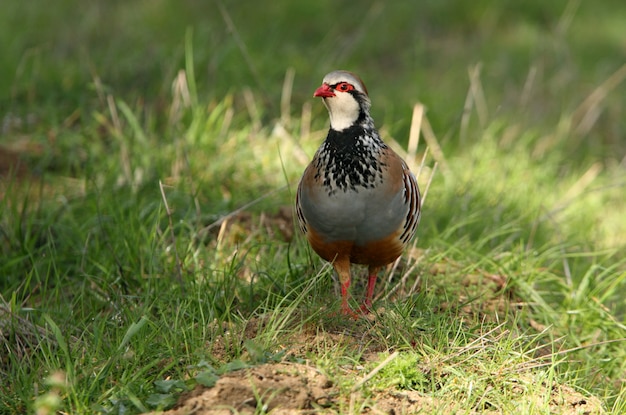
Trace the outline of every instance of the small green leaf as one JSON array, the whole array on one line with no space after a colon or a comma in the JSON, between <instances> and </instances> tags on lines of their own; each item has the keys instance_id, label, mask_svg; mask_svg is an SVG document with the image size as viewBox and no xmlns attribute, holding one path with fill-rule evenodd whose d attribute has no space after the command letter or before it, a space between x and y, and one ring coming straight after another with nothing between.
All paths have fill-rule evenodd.
<instances>
[{"instance_id":1,"label":"small green leaf","mask_svg":"<svg viewBox=\"0 0 626 415\"><path fill-rule=\"evenodd\" d=\"M202 359L196 366L198 368L203 368L203 367L214 371L214 370L213 366L209 364L206 360Z\"/></svg>"},{"instance_id":2,"label":"small green leaf","mask_svg":"<svg viewBox=\"0 0 626 415\"><path fill-rule=\"evenodd\" d=\"M222 374L230 372L247 368L249 365L240 360L234 360L232 361L227 363L221 366L217 371L218 374Z\"/></svg>"},{"instance_id":3,"label":"small green leaf","mask_svg":"<svg viewBox=\"0 0 626 415\"><path fill-rule=\"evenodd\" d=\"M168 408L172 406L176 403L176 398L171 394L151 394L146 400L147 404L153 407L164 408Z\"/></svg>"},{"instance_id":4,"label":"small green leaf","mask_svg":"<svg viewBox=\"0 0 626 415\"><path fill-rule=\"evenodd\" d=\"M168 393L172 391L180 391L187 390L185 383L181 380L158 380L154 382L157 391L164 393Z\"/></svg>"},{"instance_id":5,"label":"small green leaf","mask_svg":"<svg viewBox=\"0 0 626 415\"><path fill-rule=\"evenodd\" d=\"M212 370L207 370L197 374L194 379L200 384L206 387L213 387L219 378Z\"/></svg>"},{"instance_id":6,"label":"small green leaf","mask_svg":"<svg viewBox=\"0 0 626 415\"><path fill-rule=\"evenodd\" d=\"M244 347L245 347L248 353L251 363L255 364L259 364L266 363L268 359L267 358L268 353L256 343L250 340L246 340L244 343Z\"/></svg>"}]
</instances>

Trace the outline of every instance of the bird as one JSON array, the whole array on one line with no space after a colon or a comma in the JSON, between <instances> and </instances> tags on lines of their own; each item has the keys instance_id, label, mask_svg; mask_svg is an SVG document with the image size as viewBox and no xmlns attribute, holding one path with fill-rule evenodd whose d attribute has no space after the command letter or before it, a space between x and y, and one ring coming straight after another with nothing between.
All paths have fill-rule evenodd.
<instances>
[{"instance_id":1,"label":"bird","mask_svg":"<svg viewBox=\"0 0 626 415\"><path fill-rule=\"evenodd\" d=\"M322 259L331 263L338 277L341 290L341 313L356 318L360 315L349 306L349 290L351 283L351 264L365 265L368 269L368 278L364 302L359 311L366 315L371 309L377 276L380 270L397 259L414 236L421 217L421 196L416 179L404 160L383 141L370 114L371 102L365 84L356 74L343 70L336 70L325 75L321 85L312 96L321 98L329 114L330 126L327 136L304 171L297 189L295 204L298 225L312 248Z\"/></svg>"}]
</instances>

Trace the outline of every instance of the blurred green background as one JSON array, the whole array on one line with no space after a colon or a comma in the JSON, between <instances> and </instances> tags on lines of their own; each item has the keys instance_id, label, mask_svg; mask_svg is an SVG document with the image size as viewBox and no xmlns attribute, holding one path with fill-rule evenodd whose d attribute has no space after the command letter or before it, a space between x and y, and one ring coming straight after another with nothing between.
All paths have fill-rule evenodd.
<instances>
[{"instance_id":1,"label":"blurred green background","mask_svg":"<svg viewBox=\"0 0 626 415\"><path fill-rule=\"evenodd\" d=\"M375 120L391 129L395 136L406 136L410 119L410 106L418 100L425 104L435 131L442 137L455 137L469 83L468 68L479 63L483 66L481 77L490 113L503 113L519 105L525 83L531 78L532 90L522 112L534 123L555 124L563 112L570 111L626 61L626 5L619 0L597 2L569 1L449 1L278 1L253 3L244 1L57 1L54 5L38 0L26 2L4 1L0 18L3 55L0 64L0 106L5 117L8 112L31 123L22 127L26 130L57 123L79 108L81 117L89 117L89 107L98 105L95 89L89 87L97 76L111 93L127 101L140 100L157 109L170 99L172 79L184 64L185 32L192 31L195 70L200 97L207 100L249 87L261 93L266 104L264 117L277 117L282 83L287 67L296 69L292 108L296 109L307 100L325 73L336 68L355 70L365 81L373 98ZM577 142L578 155L613 156L624 149L623 85L605 103L610 110L603 113L589 145Z\"/></svg>"}]
</instances>

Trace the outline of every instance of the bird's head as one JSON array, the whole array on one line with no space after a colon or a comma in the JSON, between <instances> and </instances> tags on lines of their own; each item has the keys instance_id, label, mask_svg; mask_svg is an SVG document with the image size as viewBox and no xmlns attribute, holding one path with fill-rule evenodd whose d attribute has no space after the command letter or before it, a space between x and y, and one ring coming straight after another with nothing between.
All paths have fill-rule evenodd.
<instances>
[{"instance_id":1,"label":"bird's head","mask_svg":"<svg viewBox=\"0 0 626 415\"><path fill-rule=\"evenodd\" d=\"M338 131L341 131L356 124L369 123L370 119L369 111L371 105L365 85L358 76L348 71L338 70L330 73L325 76L322 84L314 93L314 97L321 97L329 112L331 128Z\"/></svg>"}]
</instances>

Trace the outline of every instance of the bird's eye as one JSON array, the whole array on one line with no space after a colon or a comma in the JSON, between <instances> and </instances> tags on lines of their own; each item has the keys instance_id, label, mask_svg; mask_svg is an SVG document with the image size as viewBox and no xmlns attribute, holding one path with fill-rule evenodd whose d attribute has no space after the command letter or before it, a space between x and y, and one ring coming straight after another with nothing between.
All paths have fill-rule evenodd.
<instances>
[{"instance_id":1,"label":"bird's eye","mask_svg":"<svg viewBox=\"0 0 626 415\"><path fill-rule=\"evenodd\" d=\"M350 91L354 89L353 85L350 84L346 82L341 82L336 85L335 89L339 91L346 92Z\"/></svg>"}]
</instances>

